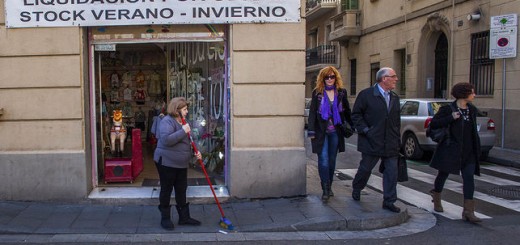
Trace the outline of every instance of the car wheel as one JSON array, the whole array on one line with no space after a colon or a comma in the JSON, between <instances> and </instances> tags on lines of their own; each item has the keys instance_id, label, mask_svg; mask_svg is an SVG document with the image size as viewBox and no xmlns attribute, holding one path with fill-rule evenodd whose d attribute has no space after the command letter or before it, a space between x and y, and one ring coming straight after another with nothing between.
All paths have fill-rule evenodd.
<instances>
[{"instance_id":1,"label":"car wheel","mask_svg":"<svg viewBox=\"0 0 520 245\"><path fill-rule=\"evenodd\" d=\"M414 134L410 133L409 133L405 135L403 142L404 142L403 149L404 154L406 158L411 159L421 159L423 155L423 151L420 147L418 143L417 139Z\"/></svg>"},{"instance_id":2,"label":"car wheel","mask_svg":"<svg viewBox=\"0 0 520 245\"><path fill-rule=\"evenodd\" d=\"M487 160L487 159L489 155L489 151L482 151L480 156L480 160L483 161Z\"/></svg>"}]
</instances>

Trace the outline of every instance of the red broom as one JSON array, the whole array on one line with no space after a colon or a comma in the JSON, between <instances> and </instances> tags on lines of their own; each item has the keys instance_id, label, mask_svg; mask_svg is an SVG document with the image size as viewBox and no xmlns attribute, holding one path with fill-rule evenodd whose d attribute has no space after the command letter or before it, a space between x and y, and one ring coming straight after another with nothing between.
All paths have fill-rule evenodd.
<instances>
[{"instance_id":1,"label":"red broom","mask_svg":"<svg viewBox=\"0 0 520 245\"><path fill-rule=\"evenodd\" d=\"M221 218L219 224L222 227L229 230L233 230L234 228L233 224L226 218L224 212L216 195L206 170L204 164L201 159L198 159L200 165L204 173L206 179L209 185L220 212L221 214ZM190 133L187 133L191 143L191 145L195 154L199 153L198 152L196 145L193 140ZM186 126L186 122L185 119L181 116L182 124Z\"/></svg>"}]
</instances>

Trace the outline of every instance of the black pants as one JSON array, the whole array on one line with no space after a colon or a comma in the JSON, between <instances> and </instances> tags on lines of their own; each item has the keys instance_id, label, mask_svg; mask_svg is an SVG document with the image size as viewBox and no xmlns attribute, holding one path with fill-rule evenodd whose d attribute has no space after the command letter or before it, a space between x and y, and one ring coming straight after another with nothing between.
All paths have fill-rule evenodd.
<instances>
[{"instance_id":1,"label":"black pants","mask_svg":"<svg viewBox=\"0 0 520 245\"><path fill-rule=\"evenodd\" d=\"M461 170L463 182L463 191L464 199L473 199L475 187L474 178L475 171L476 165L475 157L472 157L467 163L463 165ZM443 189L445 183L449 175L449 172L438 171L438 174L435 180L434 184L434 188L435 192L439 192L440 193Z\"/></svg>"},{"instance_id":2,"label":"black pants","mask_svg":"<svg viewBox=\"0 0 520 245\"><path fill-rule=\"evenodd\" d=\"M159 174L160 180L160 184L161 188L159 197L160 205L161 206L165 207L170 205L170 200L173 189L175 189L175 196L176 204L182 206L186 204L187 178L187 168L174 168L161 165L159 161L159 163L155 163Z\"/></svg>"},{"instance_id":3,"label":"black pants","mask_svg":"<svg viewBox=\"0 0 520 245\"><path fill-rule=\"evenodd\" d=\"M389 205L395 203L397 200L397 187L396 189L397 181L397 160L398 160L397 156L393 157L382 157L370 155L362 153L362 158L359 165L357 172L353 180L352 184L352 188L357 191L360 191L365 188L368 182L371 175L372 170L380 159L382 164L384 164L385 168L383 175L383 194L384 204Z\"/></svg>"}]
</instances>

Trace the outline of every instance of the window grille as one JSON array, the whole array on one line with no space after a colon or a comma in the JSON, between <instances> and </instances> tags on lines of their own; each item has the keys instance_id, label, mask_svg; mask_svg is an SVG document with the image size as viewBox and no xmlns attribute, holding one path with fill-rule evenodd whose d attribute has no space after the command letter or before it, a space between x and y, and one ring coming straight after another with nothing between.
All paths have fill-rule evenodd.
<instances>
[{"instance_id":1,"label":"window grille","mask_svg":"<svg viewBox=\"0 0 520 245\"><path fill-rule=\"evenodd\" d=\"M475 93L478 95L493 95L494 89L494 60L489 58L489 30L484 32L475 33L471 35L470 79L470 83L475 87Z\"/></svg>"}]
</instances>

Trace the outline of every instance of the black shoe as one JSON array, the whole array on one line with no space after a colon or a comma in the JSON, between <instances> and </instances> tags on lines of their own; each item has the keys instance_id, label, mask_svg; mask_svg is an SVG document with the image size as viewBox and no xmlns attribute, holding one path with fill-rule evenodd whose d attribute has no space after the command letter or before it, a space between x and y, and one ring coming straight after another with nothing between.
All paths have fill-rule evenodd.
<instances>
[{"instance_id":1,"label":"black shoe","mask_svg":"<svg viewBox=\"0 0 520 245\"><path fill-rule=\"evenodd\" d=\"M178 211L179 219L178 224L181 225L188 225L197 226L201 225L201 222L197 220L190 217L189 204L189 203L184 204L186 205L176 205L177 211Z\"/></svg>"},{"instance_id":2,"label":"black shoe","mask_svg":"<svg viewBox=\"0 0 520 245\"><path fill-rule=\"evenodd\" d=\"M401 211L399 207L398 207L393 204L383 204L382 207L384 209L386 209L393 212L398 213Z\"/></svg>"},{"instance_id":3,"label":"black shoe","mask_svg":"<svg viewBox=\"0 0 520 245\"><path fill-rule=\"evenodd\" d=\"M357 201L360 201L360 198L361 192L362 191L358 190L353 189L352 194L352 198Z\"/></svg>"}]
</instances>

